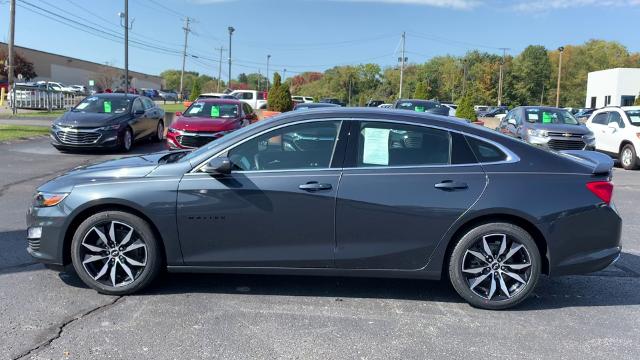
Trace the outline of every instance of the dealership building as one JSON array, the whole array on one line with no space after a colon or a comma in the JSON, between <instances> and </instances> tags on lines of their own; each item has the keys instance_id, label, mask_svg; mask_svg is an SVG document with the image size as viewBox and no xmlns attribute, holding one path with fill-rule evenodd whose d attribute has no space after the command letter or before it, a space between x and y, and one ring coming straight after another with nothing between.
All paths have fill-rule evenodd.
<instances>
[{"instance_id":1,"label":"dealership building","mask_svg":"<svg viewBox=\"0 0 640 360\"><path fill-rule=\"evenodd\" d=\"M115 88L119 87L118 83L123 79L124 69L75 58L69 56L61 55L19 46L14 46L15 52L20 55L33 64L37 77L30 81L53 81L62 83L66 85L83 85L89 87L91 80L97 86L102 82L104 86ZM147 74L129 70L129 75L131 80L130 86L136 88L146 88L159 89L163 88L163 79L159 76ZM7 44L0 41L0 50L6 54L7 50ZM106 84L105 77L112 79L110 87Z\"/></svg>"},{"instance_id":2,"label":"dealership building","mask_svg":"<svg viewBox=\"0 0 640 360\"><path fill-rule=\"evenodd\" d=\"M588 73L587 91L585 107L590 108L598 108L610 105L613 106L628 106L633 105L635 99L640 93L640 68L616 68L592 72Z\"/></svg>"}]
</instances>

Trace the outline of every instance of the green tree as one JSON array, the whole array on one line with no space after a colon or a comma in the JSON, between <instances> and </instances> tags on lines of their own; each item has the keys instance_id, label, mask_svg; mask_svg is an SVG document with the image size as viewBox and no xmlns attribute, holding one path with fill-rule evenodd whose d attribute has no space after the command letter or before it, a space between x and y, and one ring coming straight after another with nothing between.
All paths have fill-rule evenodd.
<instances>
[{"instance_id":1,"label":"green tree","mask_svg":"<svg viewBox=\"0 0 640 360\"><path fill-rule=\"evenodd\" d=\"M551 74L551 65L547 51L544 46L536 45L530 45L519 55L513 61L513 69L511 75L511 81L508 87L509 91L504 93L516 103L523 105L529 105L538 104L542 93L545 89L549 89Z\"/></svg>"},{"instance_id":2,"label":"green tree","mask_svg":"<svg viewBox=\"0 0 640 360\"><path fill-rule=\"evenodd\" d=\"M274 75L273 86L270 90L268 94L268 110L273 111L284 112L292 110L294 105L291 96L288 86L283 85L281 81L281 77L277 71Z\"/></svg>"},{"instance_id":3,"label":"green tree","mask_svg":"<svg viewBox=\"0 0 640 360\"><path fill-rule=\"evenodd\" d=\"M634 104L634 105L639 106L640 106L640 92L639 94L636 98Z\"/></svg>"},{"instance_id":4,"label":"green tree","mask_svg":"<svg viewBox=\"0 0 640 360\"><path fill-rule=\"evenodd\" d=\"M473 107L473 103L471 97L467 94L465 94L460 101L456 110L456 117L466 119L471 122L475 121L477 120L477 116Z\"/></svg>"},{"instance_id":5,"label":"green tree","mask_svg":"<svg viewBox=\"0 0 640 360\"><path fill-rule=\"evenodd\" d=\"M416 99L427 99L427 90L424 81L419 81L416 86L413 97Z\"/></svg>"},{"instance_id":6,"label":"green tree","mask_svg":"<svg viewBox=\"0 0 640 360\"><path fill-rule=\"evenodd\" d=\"M191 101L195 101L202 92L201 90L200 81L199 81L196 79L193 83L190 94L189 99Z\"/></svg>"}]
</instances>

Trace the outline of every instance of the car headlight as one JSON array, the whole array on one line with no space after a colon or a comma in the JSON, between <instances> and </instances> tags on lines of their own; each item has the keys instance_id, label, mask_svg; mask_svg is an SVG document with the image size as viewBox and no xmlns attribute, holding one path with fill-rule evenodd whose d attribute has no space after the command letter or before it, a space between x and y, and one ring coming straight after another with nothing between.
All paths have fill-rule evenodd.
<instances>
[{"instance_id":1,"label":"car headlight","mask_svg":"<svg viewBox=\"0 0 640 360\"><path fill-rule=\"evenodd\" d=\"M34 207L49 207L57 205L63 201L67 197L68 193L56 193L38 192L34 198Z\"/></svg>"},{"instance_id":2,"label":"car headlight","mask_svg":"<svg viewBox=\"0 0 640 360\"><path fill-rule=\"evenodd\" d=\"M182 131L172 128L168 128L167 132L168 131L170 133L177 134L181 134L182 132Z\"/></svg>"},{"instance_id":3,"label":"car headlight","mask_svg":"<svg viewBox=\"0 0 640 360\"><path fill-rule=\"evenodd\" d=\"M98 128L98 130L106 131L109 130L115 130L119 129L121 125L119 124L113 124L115 125L110 125Z\"/></svg>"},{"instance_id":4,"label":"car headlight","mask_svg":"<svg viewBox=\"0 0 640 360\"><path fill-rule=\"evenodd\" d=\"M538 137L547 137L548 135L548 134L546 130L534 129L527 129L527 133L529 136Z\"/></svg>"}]
</instances>

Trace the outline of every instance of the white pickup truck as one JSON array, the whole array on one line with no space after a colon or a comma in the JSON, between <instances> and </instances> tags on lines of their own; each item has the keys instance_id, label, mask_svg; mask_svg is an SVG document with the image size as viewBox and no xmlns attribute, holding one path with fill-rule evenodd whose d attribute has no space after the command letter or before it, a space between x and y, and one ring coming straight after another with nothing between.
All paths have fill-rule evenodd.
<instances>
[{"instance_id":1,"label":"white pickup truck","mask_svg":"<svg viewBox=\"0 0 640 360\"><path fill-rule=\"evenodd\" d=\"M239 100L248 104L255 110L258 109L267 109L267 93L263 91L249 90L235 90L229 94L233 96Z\"/></svg>"}]
</instances>

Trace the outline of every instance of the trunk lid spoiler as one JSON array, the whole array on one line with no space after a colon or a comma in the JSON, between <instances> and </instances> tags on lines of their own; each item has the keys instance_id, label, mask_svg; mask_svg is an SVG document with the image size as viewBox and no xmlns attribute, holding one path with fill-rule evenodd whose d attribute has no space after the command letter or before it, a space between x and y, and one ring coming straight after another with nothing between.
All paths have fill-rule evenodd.
<instances>
[{"instance_id":1,"label":"trunk lid spoiler","mask_svg":"<svg viewBox=\"0 0 640 360\"><path fill-rule=\"evenodd\" d=\"M560 153L578 162L591 168L592 170L592 174L610 174L613 167L614 163L613 159L609 156L605 154L594 151L576 150L566 150L564 151L560 151Z\"/></svg>"}]
</instances>

